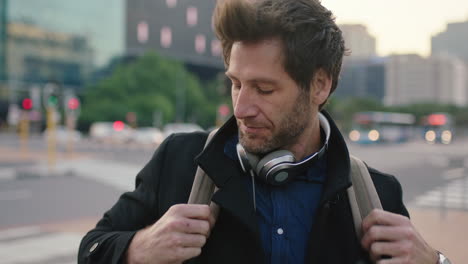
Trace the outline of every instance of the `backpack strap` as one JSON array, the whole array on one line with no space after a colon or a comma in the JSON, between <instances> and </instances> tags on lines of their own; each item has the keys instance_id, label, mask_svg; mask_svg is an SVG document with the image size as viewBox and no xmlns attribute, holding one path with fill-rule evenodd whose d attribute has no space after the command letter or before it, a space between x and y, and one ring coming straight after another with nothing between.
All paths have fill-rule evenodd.
<instances>
[{"instance_id":1,"label":"backpack strap","mask_svg":"<svg viewBox=\"0 0 468 264\"><path fill-rule=\"evenodd\" d=\"M362 220L374 209L382 209L381 203L367 167L362 160L350 154L351 168L351 177L352 185L347 190L349 200L354 222L356 234L359 240L362 238Z\"/></svg>"},{"instance_id":2,"label":"backpack strap","mask_svg":"<svg viewBox=\"0 0 468 264\"><path fill-rule=\"evenodd\" d=\"M209 178L205 172L198 165L196 172L194 180L190 194L188 204L205 204L209 205L216 219L219 213L219 206L212 202L211 198L214 192L216 192L218 188L215 185L211 178ZM205 144L204 149L208 145L212 138L216 134L217 128L209 133L208 137Z\"/></svg>"}]
</instances>

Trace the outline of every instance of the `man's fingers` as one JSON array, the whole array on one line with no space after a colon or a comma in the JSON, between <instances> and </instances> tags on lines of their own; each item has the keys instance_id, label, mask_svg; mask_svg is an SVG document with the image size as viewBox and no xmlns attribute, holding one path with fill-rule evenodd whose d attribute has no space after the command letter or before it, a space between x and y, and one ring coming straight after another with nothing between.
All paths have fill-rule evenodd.
<instances>
[{"instance_id":1,"label":"man's fingers","mask_svg":"<svg viewBox=\"0 0 468 264\"><path fill-rule=\"evenodd\" d=\"M411 248L411 244L407 242L374 242L370 247L369 253L371 257L372 260L376 261L382 259L388 259L388 257L386 258L382 258L382 256L387 256L392 257L392 256L396 257L400 256L404 256L408 255L406 253L410 252Z\"/></svg>"},{"instance_id":2,"label":"man's fingers","mask_svg":"<svg viewBox=\"0 0 468 264\"><path fill-rule=\"evenodd\" d=\"M205 220L189 219L184 219L185 224L183 226L181 231L185 233L194 234L198 234L203 235L206 237L208 237L210 233L210 229L211 229L209 221Z\"/></svg>"},{"instance_id":3,"label":"man's fingers","mask_svg":"<svg viewBox=\"0 0 468 264\"><path fill-rule=\"evenodd\" d=\"M388 259L383 259L376 262L376 264L394 264L409 263L403 258L390 258Z\"/></svg>"},{"instance_id":4,"label":"man's fingers","mask_svg":"<svg viewBox=\"0 0 468 264\"><path fill-rule=\"evenodd\" d=\"M394 226L374 225L365 232L363 237L361 241L362 247L368 251L372 243L376 241L389 241L387 242L405 239L411 239L411 236L414 235L412 227L398 227Z\"/></svg>"},{"instance_id":5,"label":"man's fingers","mask_svg":"<svg viewBox=\"0 0 468 264\"><path fill-rule=\"evenodd\" d=\"M193 218L205 220L209 220L211 213L210 209L208 205L192 204L176 204L178 205L173 205L168 211L169 214L174 215L190 218Z\"/></svg>"},{"instance_id":6,"label":"man's fingers","mask_svg":"<svg viewBox=\"0 0 468 264\"><path fill-rule=\"evenodd\" d=\"M362 224L363 232L366 233L369 229L371 227L375 225L382 225L393 226L400 225L398 226L405 225L411 225L409 218L406 217L401 215L385 211L378 209L374 209L369 215L364 218Z\"/></svg>"},{"instance_id":7,"label":"man's fingers","mask_svg":"<svg viewBox=\"0 0 468 264\"><path fill-rule=\"evenodd\" d=\"M210 225L209 221L205 220L192 219L188 218L179 217L177 218L175 217L170 220L170 222L165 226L168 231L184 233L191 234L198 234L203 235L206 237L208 237L210 233Z\"/></svg>"},{"instance_id":8,"label":"man's fingers","mask_svg":"<svg viewBox=\"0 0 468 264\"><path fill-rule=\"evenodd\" d=\"M200 255L201 253L201 248L199 247L180 247L175 250L174 258L181 260L187 260L195 257Z\"/></svg>"},{"instance_id":9,"label":"man's fingers","mask_svg":"<svg viewBox=\"0 0 468 264\"><path fill-rule=\"evenodd\" d=\"M205 235L190 234L180 233L176 233L169 239L171 240L169 246L174 248L181 247L203 247L205 244L207 239Z\"/></svg>"}]
</instances>

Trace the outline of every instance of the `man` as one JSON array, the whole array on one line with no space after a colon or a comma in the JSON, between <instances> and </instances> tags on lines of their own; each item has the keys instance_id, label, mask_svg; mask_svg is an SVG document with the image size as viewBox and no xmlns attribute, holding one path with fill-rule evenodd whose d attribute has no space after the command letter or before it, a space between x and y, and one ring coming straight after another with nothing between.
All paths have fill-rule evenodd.
<instances>
[{"instance_id":1,"label":"man","mask_svg":"<svg viewBox=\"0 0 468 264\"><path fill-rule=\"evenodd\" d=\"M214 19L216 32L222 43L227 70L226 74L232 82L232 100L235 116L222 127L203 151L207 133L181 134L170 136L158 149L150 161L137 176L135 191L124 194L84 238L80 246L79 263L191 263L371 263L438 263L438 253L425 242L414 228L408 218L408 213L402 202L401 186L395 178L373 169L369 170L385 211L375 210L363 220L363 237L360 242L356 236L346 189L351 185L349 154L342 136L329 115L320 110L336 87L345 50L342 35L331 14L318 0L226 0L217 3ZM219 189L211 198L221 208L218 217L214 216L207 205L188 205L187 202L197 166L202 167ZM286 156L295 157L290 168L272 176L265 173L273 162ZM273 152L275 158L266 158Z\"/></svg>"}]
</instances>

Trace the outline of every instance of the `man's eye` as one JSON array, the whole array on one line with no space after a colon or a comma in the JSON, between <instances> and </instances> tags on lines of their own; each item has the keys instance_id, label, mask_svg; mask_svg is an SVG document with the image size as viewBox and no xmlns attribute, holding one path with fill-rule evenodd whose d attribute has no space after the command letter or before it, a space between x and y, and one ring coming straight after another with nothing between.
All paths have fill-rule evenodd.
<instances>
[{"instance_id":1,"label":"man's eye","mask_svg":"<svg viewBox=\"0 0 468 264\"><path fill-rule=\"evenodd\" d=\"M266 95L269 94L273 93L273 90L266 88L257 87L257 89L258 93Z\"/></svg>"}]
</instances>

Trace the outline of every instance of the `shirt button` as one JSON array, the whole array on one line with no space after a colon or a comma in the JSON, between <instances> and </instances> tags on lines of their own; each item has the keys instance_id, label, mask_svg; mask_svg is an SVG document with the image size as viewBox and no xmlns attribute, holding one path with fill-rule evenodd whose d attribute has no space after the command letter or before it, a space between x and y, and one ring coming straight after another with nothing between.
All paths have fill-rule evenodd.
<instances>
[{"instance_id":1,"label":"shirt button","mask_svg":"<svg viewBox=\"0 0 468 264\"><path fill-rule=\"evenodd\" d=\"M90 254L91 253L96 249L99 244L97 241L96 244L95 242L89 250Z\"/></svg>"},{"instance_id":2,"label":"shirt button","mask_svg":"<svg viewBox=\"0 0 468 264\"><path fill-rule=\"evenodd\" d=\"M282 228L278 228L277 231L278 234L281 235L285 232L284 231Z\"/></svg>"}]
</instances>

